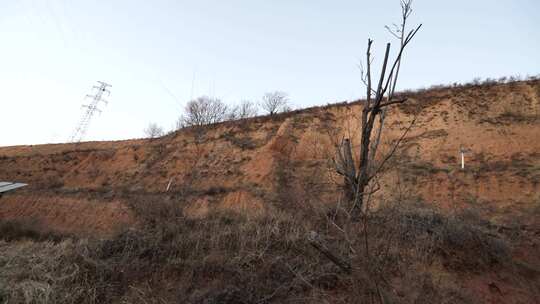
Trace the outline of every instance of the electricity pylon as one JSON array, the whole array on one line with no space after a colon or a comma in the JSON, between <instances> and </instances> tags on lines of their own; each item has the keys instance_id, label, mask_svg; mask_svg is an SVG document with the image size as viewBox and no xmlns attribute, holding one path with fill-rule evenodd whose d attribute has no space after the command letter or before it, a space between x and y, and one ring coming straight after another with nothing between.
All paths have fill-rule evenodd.
<instances>
[{"instance_id":1,"label":"electricity pylon","mask_svg":"<svg viewBox=\"0 0 540 304\"><path fill-rule=\"evenodd\" d=\"M86 133L91 119L96 112L102 112L99 108L100 101L108 105L108 102L102 98L105 93L110 97L110 91L106 88L111 87L111 85L101 81L98 81L99 85L93 86L93 90L97 90L94 95L89 94L84 98L92 98L91 104L83 105L83 107L87 109L84 111L82 116L74 132L70 138L68 142L80 142L83 138Z\"/></svg>"}]
</instances>

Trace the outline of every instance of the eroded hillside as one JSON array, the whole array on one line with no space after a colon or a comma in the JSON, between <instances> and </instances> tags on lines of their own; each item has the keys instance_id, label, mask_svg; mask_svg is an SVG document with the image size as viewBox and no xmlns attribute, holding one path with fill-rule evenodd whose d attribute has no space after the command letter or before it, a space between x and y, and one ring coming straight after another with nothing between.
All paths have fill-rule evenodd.
<instances>
[{"instance_id":1,"label":"eroded hillside","mask_svg":"<svg viewBox=\"0 0 540 304\"><path fill-rule=\"evenodd\" d=\"M6 147L0 149L0 179L30 183L26 190L4 197L0 206L0 217L5 218L33 218L50 227L67 232L109 233L137 222L125 204L127 199L173 199L177 196L189 197L184 211L193 216L202 216L213 208L244 209L251 213L265 212L266 202L275 200L276 187L290 187L331 204L337 200L340 177L334 173L331 160L337 143L346 138L358 143L358 125L361 102L308 109L280 115L219 124L202 129L185 129L156 140L133 140L113 142ZM435 89L409 94L409 103L393 110L387 123L382 154L389 150L389 145L400 136L416 115L416 121L393 160L388 164L379 198L389 199L396 194L395 187L419 196L427 202L451 208L475 204L495 218L525 225L532 225L535 217L521 217L538 211L540 174L540 81L505 84ZM465 170L460 170L459 147L469 148ZM301 202L300 198L288 198L292 205Z\"/></svg>"},{"instance_id":2,"label":"eroded hillside","mask_svg":"<svg viewBox=\"0 0 540 304\"><path fill-rule=\"evenodd\" d=\"M336 174L332 160L337 146L346 137L357 148L361 102L345 103L179 131L158 139L10 147L0 148L0 180L24 182L30 186L0 198L0 300L39 303L261 303L310 302L352 303L361 299L384 298L387 303L533 303L540 292L540 137L540 80L498 84L470 85L408 93L409 102L393 109L387 118L379 159L383 158L405 131L409 129L394 156L386 164L374 187L379 189L370 200L374 211L361 222L349 220L341 194L342 177ZM313 247L307 236L316 231L329 248L351 266L344 271ZM461 169L459 149L467 149L465 169Z\"/></svg>"}]
</instances>

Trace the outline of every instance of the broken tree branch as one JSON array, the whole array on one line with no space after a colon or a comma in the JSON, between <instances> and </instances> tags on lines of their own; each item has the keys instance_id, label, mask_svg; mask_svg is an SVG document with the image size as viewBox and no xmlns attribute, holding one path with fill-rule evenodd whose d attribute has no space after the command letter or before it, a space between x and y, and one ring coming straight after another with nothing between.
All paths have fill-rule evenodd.
<instances>
[{"instance_id":1,"label":"broken tree branch","mask_svg":"<svg viewBox=\"0 0 540 304\"><path fill-rule=\"evenodd\" d=\"M344 272L347 274L352 274L352 267L350 263L332 252L328 248L323 242L318 234L314 231L310 231L307 237L308 241L314 248L320 252L333 263L337 266Z\"/></svg>"}]
</instances>

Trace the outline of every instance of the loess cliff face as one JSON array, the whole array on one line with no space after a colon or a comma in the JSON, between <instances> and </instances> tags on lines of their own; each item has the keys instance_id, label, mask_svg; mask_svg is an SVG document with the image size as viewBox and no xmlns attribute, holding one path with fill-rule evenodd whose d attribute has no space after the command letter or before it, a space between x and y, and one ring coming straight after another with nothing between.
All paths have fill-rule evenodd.
<instances>
[{"instance_id":1,"label":"loess cliff face","mask_svg":"<svg viewBox=\"0 0 540 304\"><path fill-rule=\"evenodd\" d=\"M278 204L284 208L294 208L307 200L330 204L339 202L341 177L334 172L332 161L337 143L348 137L356 148L359 141L359 124L362 102L354 102L307 109L279 115L218 124L201 129L185 129L158 139L8 147L0 148L0 179L28 183L27 188L5 196L0 200L0 218L32 220L61 232L107 236L138 222L129 205L130 201L143 199L174 201L181 197L184 211L189 216L202 218L213 208L229 209L255 216ZM415 116L416 121L380 178L381 191L377 192L374 201L392 200L414 196L449 211L472 204L500 225L518 224L538 232L540 223L540 80L502 84L432 89L408 94L409 102L392 109L386 122L379 157L387 153L395 140L401 136ZM465 159L465 170L460 169L460 146L468 149Z\"/></svg>"}]
</instances>

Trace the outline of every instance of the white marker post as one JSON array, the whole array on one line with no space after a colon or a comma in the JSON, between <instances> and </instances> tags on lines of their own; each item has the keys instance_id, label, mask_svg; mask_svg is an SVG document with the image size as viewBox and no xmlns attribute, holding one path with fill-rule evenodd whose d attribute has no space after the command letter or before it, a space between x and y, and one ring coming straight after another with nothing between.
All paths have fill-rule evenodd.
<instances>
[{"instance_id":1,"label":"white marker post","mask_svg":"<svg viewBox=\"0 0 540 304\"><path fill-rule=\"evenodd\" d=\"M464 146L460 146L460 150L458 151L460 151L461 161L461 169L464 170L465 168L465 156L464 158L465 153L467 153L471 151L470 149L466 149L462 147Z\"/></svg>"},{"instance_id":2,"label":"white marker post","mask_svg":"<svg viewBox=\"0 0 540 304\"><path fill-rule=\"evenodd\" d=\"M168 192L172 184L174 177L172 177L169 181L167 186L166 188L166 192Z\"/></svg>"},{"instance_id":3,"label":"white marker post","mask_svg":"<svg viewBox=\"0 0 540 304\"><path fill-rule=\"evenodd\" d=\"M464 156L464 152L465 151L461 150L461 168L463 171L465 167L464 160L465 162Z\"/></svg>"}]
</instances>

